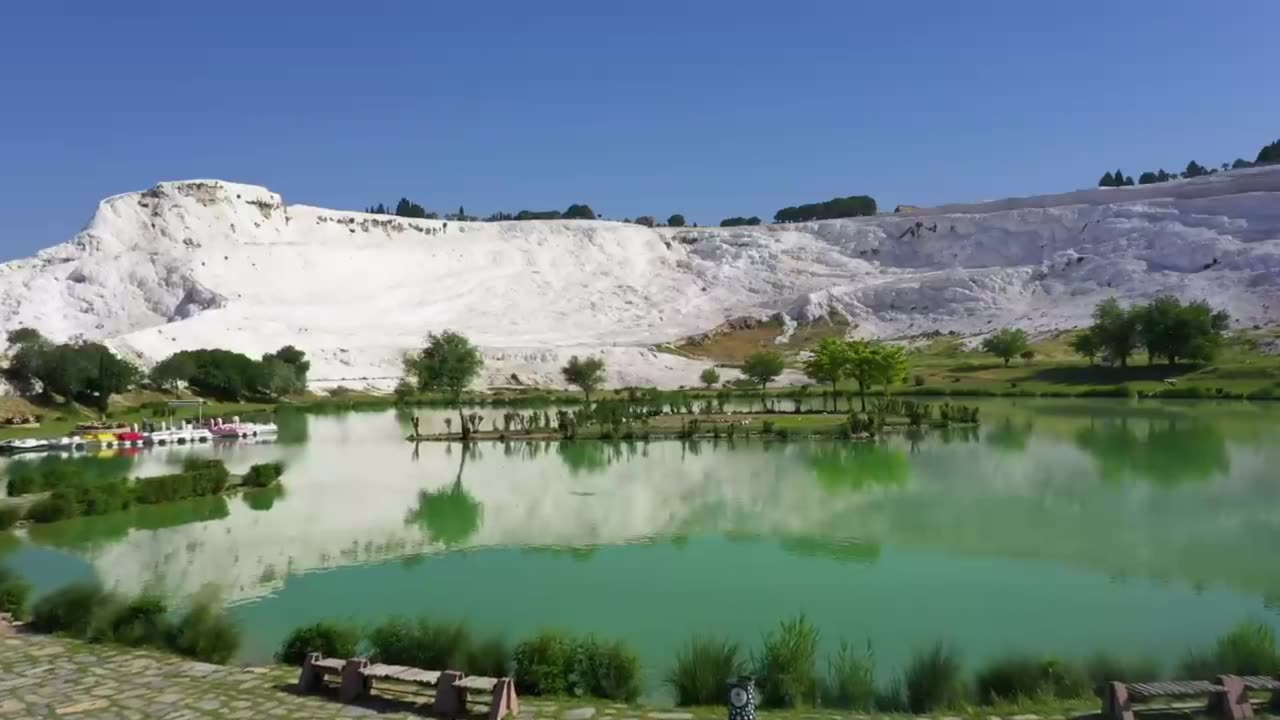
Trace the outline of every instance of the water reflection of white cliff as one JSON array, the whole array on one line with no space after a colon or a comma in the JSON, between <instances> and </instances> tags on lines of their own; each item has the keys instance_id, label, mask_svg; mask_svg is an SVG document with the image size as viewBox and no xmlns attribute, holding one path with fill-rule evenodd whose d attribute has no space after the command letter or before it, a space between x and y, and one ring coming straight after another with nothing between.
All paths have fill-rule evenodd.
<instances>
[{"instance_id":1,"label":"water reflection of white cliff","mask_svg":"<svg viewBox=\"0 0 1280 720\"><path fill-rule=\"evenodd\" d=\"M1032 434L1015 450L972 437L956 443L928 435L913 449L905 437L863 447L818 443L703 442L695 446L669 442L564 447L481 444L468 457L460 479L461 445L423 444L414 455L393 415L311 417L306 447L277 445L226 450L233 471L270 458L287 462L286 493L264 513L234 499L225 518L156 530L130 531L123 539L86 551L103 581L132 589L157 578L174 593L189 593L208 583L222 584L233 601L250 599L277 590L289 575L415 554L497 546L584 546L632 543L659 536L737 534L782 538L797 551L829 540L916 545L951 552L1067 562L1103 571L1181 577L1272 590L1279 584L1251 554L1280 540L1273 513L1280 490L1267 480L1280 455L1265 444L1228 445L1229 466L1213 468L1201 480L1168 487L1124 474L1101 472L1097 455L1061 433Z\"/></svg>"}]
</instances>

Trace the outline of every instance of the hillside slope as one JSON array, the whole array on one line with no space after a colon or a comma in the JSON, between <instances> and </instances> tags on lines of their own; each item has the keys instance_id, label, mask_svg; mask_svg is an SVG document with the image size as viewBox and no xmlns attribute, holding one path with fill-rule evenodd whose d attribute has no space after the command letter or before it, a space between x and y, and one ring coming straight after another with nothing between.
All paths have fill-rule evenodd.
<instances>
[{"instance_id":1,"label":"hillside slope","mask_svg":"<svg viewBox=\"0 0 1280 720\"><path fill-rule=\"evenodd\" d=\"M0 330L31 325L56 338L101 338L147 362L181 349L221 346L257 355L291 342L313 356L313 378L321 384L388 385L398 372L398 357L431 330L458 328L485 348L488 384L557 383L556 368L569 353L603 352L609 361L611 384L694 384L699 363L648 349L652 345L707 330L736 315L782 312L801 323L838 313L854 322L854 334L892 337L935 330L977 334L1006 323L1041 331L1083 324L1093 304L1110 294L1131 301L1166 292L1223 305L1241 325L1274 323L1280 312L1280 166L1149 186L1095 190L845 220L748 228L656 228L601 221L465 223L400 218L292 205L264 188L212 180L173 182L105 199L86 228L68 242L0 266Z\"/></svg>"}]
</instances>

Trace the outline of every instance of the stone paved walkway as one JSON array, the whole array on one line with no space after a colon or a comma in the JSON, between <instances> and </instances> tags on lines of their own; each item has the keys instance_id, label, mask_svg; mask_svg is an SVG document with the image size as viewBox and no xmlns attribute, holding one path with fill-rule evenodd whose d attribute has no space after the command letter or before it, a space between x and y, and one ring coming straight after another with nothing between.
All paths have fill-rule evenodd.
<instances>
[{"instance_id":1,"label":"stone paved walkway","mask_svg":"<svg viewBox=\"0 0 1280 720\"><path fill-rule=\"evenodd\" d=\"M257 668L211 665L153 651L84 643L66 638L19 632L0 624L0 720L36 718L66 718L70 720L190 720L203 717L219 720L292 720L366 717L390 720L431 717L422 706L431 699L421 694L399 694L379 689L365 705L341 705L333 692L302 696L294 692L298 670L280 666ZM667 709L568 699L521 698L520 720L724 720L724 708ZM758 713L760 720L962 720L945 714L935 718L873 716L802 710ZM976 720L1002 720L985 710L963 714ZM1009 713L1006 720L1042 720L1039 715ZM1066 720L1062 715L1045 715L1043 720Z\"/></svg>"},{"instance_id":2,"label":"stone paved walkway","mask_svg":"<svg viewBox=\"0 0 1280 720\"><path fill-rule=\"evenodd\" d=\"M0 718L65 718L77 720L139 720L143 719L184 720L199 718L230 720L267 718L285 720L368 717L390 720L430 717L420 706L430 698L426 696L380 692L365 705L342 705L331 692L305 696L294 693L297 671L287 667L250 668L210 665L156 652L109 645L93 645L54 636L0 631ZM521 699L521 720L709 720L722 718L721 712L664 712L651 708Z\"/></svg>"}]
</instances>

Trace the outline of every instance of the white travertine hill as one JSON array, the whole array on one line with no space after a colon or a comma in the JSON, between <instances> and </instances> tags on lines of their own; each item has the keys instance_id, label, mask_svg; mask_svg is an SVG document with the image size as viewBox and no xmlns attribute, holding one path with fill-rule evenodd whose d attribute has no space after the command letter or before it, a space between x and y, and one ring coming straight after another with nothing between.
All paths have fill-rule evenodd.
<instances>
[{"instance_id":1,"label":"white travertine hill","mask_svg":"<svg viewBox=\"0 0 1280 720\"><path fill-rule=\"evenodd\" d=\"M604 353L611 384L695 384L699 363L649 349L652 345L708 330L732 316L781 312L800 323L840 313L854 322L859 336L897 337L936 330L975 335L1006 323L1041 332L1083 324L1095 302L1110 295L1133 301L1168 292L1227 308L1238 325L1271 324L1280 318L1280 165L1147 186L1096 190L913 211L905 214L753 228L655 228L605 221L452 222L410 219L292 205L264 188L212 180L173 182L105 199L86 228L68 242L0 266L0 331L30 325L54 338L100 338L143 361L156 361L181 348L220 347L257 355L291 343L311 355L315 383L389 387L399 370L399 357L431 330L460 329L486 350L486 383L558 384L558 367L570 353Z\"/></svg>"}]
</instances>

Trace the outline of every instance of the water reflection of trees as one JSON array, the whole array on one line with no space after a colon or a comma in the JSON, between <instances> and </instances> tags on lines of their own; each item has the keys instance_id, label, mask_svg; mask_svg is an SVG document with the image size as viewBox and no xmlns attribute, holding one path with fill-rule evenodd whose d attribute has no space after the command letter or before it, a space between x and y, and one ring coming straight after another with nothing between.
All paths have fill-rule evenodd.
<instances>
[{"instance_id":1,"label":"water reflection of trees","mask_svg":"<svg viewBox=\"0 0 1280 720\"><path fill-rule=\"evenodd\" d=\"M278 499L283 498L286 492L282 483L276 483L268 487L248 490L242 492L242 499L249 508L255 511L265 511L270 510Z\"/></svg>"},{"instance_id":2,"label":"water reflection of trees","mask_svg":"<svg viewBox=\"0 0 1280 720\"><path fill-rule=\"evenodd\" d=\"M1098 465L1100 475L1104 480L1117 481L1131 474L1159 484L1168 485L1206 480L1216 474L1227 474L1231 468L1225 441L1219 432L1210 424L1171 417L1165 420L1154 420L1147 423L1132 422L1125 418L1114 421L1093 422L1076 433L1075 444L1093 457ZM1142 434L1136 426L1146 425L1146 432Z\"/></svg>"},{"instance_id":3,"label":"water reflection of trees","mask_svg":"<svg viewBox=\"0 0 1280 720\"><path fill-rule=\"evenodd\" d=\"M211 496L154 505L136 505L125 511L74 519L53 523L31 525L28 530L29 539L38 544L69 549L90 549L111 544L125 538L131 530L153 531L193 523L224 519L229 515L229 509L224 496Z\"/></svg>"},{"instance_id":4,"label":"water reflection of trees","mask_svg":"<svg viewBox=\"0 0 1280 720\"><path fill-rule=\"evenodd\" d=\"M1012 417L1006 417L988 431L985 437L985 442L990 445L999 449L1017 452L1024 452L1034 429L1032 422L1028 419L1016 424Z\"/></svg>"},{"instance_id":5,"label":"water reflection of trees","mask_svg":"<svg viewBox=\"0 0 1280 720\"><path fill-rule=\"evenodd\" d=\"M876 443L819 443L811 446L806 459L822 486L831 491L847 491L879 486L900 486L906 484L910 470L910 461L901 450Z\"/></svg>"},{"instance_id":6,"label":"water reflection of trees","mask_svg":"<svg viewBox=\"0 0 1280 720\"><path fill-rule=\"evenodd\" d=\"M468 443L461 445L458 471L454 482L446 488L419 491L417 505L406 514L405 524L418 526L426 531L430 541L450 548L462 545L479 529L484 506L467 492L462 483L464 468L469 457L478 459L481 454L477 443ZM452 442L446 446L446 453L452 453Z\"/></svg>"},{"instance_id":7,"label":"water reflection of trees","mask_svg":"<svg viewBox=\"0 0 1280 720\"><path fill-rule=\"evenodd\" d=\"M574 440L555 442L557 453L572 475L587 474L601 471L613 463L648 457L647 444L634 441L625 441L609 442L593 440Z\"/></svg>"}]
</instances>

